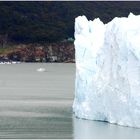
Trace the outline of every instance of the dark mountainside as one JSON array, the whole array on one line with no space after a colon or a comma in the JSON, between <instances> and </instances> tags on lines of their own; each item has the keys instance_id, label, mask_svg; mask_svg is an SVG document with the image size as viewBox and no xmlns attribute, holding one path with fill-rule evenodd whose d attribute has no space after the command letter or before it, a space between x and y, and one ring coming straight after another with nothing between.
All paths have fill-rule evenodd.
<instances>
[{"instance_id":1,"label":"dark mountainside","mask_svg":"<svg viewBox=\"0 0 140 140\"><path fill-rule=\"evenodd\" d=\"M88 2L71 2L73 1L65 2L64 1L54 2L49 1L43 2L31 2L33 1L27 2L22 2L18 1L20 2L0 2L0 34L5 36L12 42L49 42L47 43L60 41L66 39L70 37L73 37L74 31L74 21L77 16L82 15L86 15L88 19L92 20L96 17L100 17L103 22L105 23L111 20L113 17L118 16L126 16L130 13L128 12L132 12L135 14L140 14L140 2L94 2L96 1Z\"/></svg>"},{"instance_id":2,"label":"dark mountainside","mask_svg":"<svg viewBox=\"0 0 140 140\"><path fill-rule=\"evenodd\" d=\"M6 48L3 46L9 46L9 44L32 44L28 46L34 46L33 44L47 44L50 46L51 43L56 43L55 46L61 47L57 44L62 44L63 47L68 45L61 43L69 38L74 38L74 21L77 16L82 15L86 15L88 19L92 20L98 16L105 24L111 20L115 17L127 16L131 12L135 14L140 14L140 2L128 1L121 2L117 1L118 2L92 1L88 2L84 1L79 2L77 1L32 1L29 2L25 1L12 2L12 1L7 2L1 1L0 4L0 48ZM10 53L12 52L10 47ZM52 51L50 55L53 55ZM2 50L0 53L5 51ZM47 48L47 45L44 47ZM19 47L23 46L25 45L22 45ZM73 44L70 45L73 46ZM37 46L39 45L34 45ZM28 49L31 50L33 49Z\"/></svg>"}]
</instances>

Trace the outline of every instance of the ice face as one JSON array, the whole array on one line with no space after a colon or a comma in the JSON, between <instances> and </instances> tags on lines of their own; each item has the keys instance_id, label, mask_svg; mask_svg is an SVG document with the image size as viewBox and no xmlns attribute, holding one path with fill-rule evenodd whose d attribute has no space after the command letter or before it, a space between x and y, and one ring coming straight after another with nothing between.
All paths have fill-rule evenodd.
<instances>
[{"instance_id":1,"label":"ice face","mask_svg":"<svg viewBox=\"0 0 140 140\"><path fill-rule=\"evenodd\" d=\"M89 22L85 16L80 16L76 18L75 23L75 47L76 69L75 92L75 97L73 107L74 112L77 117L82 118L93 120L99 120L126 126L136 127L140 127L140 16L136 16L131 13L127 18L114 18L112 21L105 25L98 19Z\"/></svg>"}]
</instances>

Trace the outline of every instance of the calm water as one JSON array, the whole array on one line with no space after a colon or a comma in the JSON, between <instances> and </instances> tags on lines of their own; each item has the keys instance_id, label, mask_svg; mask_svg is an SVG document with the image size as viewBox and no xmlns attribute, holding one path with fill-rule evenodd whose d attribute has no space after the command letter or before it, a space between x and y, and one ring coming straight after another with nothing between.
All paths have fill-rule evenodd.
<instances>
[{"instance_id":1,"label":"calm water","mask_svg":"<svg viewBox=\"0 0 140 140\"><path fill-rule=\"evenodd\" d=\"M140 138L140 129L131 128L114 125L107 123L94 121L90 121L78 119L73 116L72 111L72 106L74 95L74 88L75 68L75 64L18 64L12 65L0 65L0 138L63 138L124 138ZM46 68L46 72L37 72L36 70L41 67Z\"/></svg>"}]
</instances>

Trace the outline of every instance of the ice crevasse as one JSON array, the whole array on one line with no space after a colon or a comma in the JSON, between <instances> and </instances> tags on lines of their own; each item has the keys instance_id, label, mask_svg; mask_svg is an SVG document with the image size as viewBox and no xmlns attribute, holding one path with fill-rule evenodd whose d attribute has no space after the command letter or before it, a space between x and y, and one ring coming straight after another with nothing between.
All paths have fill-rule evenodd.
<instances>
[{"instance_id":1,"label":"ice crevasse","mask_svg":"<svg viewBox=\"0 0 140 140\"><path fill-rule=\"evenodd\" d=\"M92 120L96 120L105 121L121 125L135 127L140 127L140 15L135 16L131 12L128 17L124 17L120 18L117 17L105 25L99 18L89 22L85 16L80 16L75 19L75 49L76 69L75 92L75 97L73 105L73 111L77 117Z\"/></svg>"}]
</instances>

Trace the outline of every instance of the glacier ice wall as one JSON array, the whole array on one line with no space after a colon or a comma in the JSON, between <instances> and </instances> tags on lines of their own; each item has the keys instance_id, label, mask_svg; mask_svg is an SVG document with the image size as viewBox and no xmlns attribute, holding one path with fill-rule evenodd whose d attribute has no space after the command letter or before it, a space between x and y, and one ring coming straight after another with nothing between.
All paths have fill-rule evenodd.
<instances>
[{"instance_id":1,"label":"glacier ice wall","mask_svg":"<svg viewBox=\"0 0 140 140\"><path fill-rule=\"evenodd\" d=\"M98 18L92 21L88 21L85 16L80 16L75 19L75 47L76 69L75 92L75 97L73 105L73 111L77 117L86 119L95 120L108 121L108 122L126 126L136 127L140 127L140 16L136 16L131 14L126 18L115 18L109 23L104 25Z\"/></svg>"}]
</instances>

